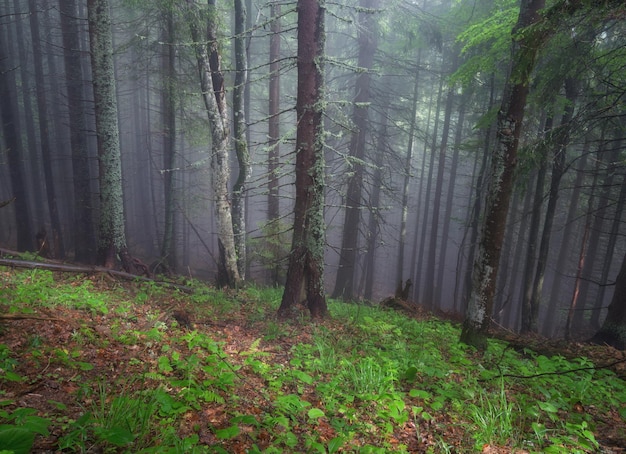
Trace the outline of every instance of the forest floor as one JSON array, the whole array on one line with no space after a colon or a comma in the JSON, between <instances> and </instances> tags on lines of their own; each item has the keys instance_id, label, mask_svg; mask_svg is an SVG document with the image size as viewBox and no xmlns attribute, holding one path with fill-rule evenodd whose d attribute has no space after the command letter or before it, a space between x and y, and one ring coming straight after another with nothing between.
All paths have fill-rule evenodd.
<instances>
[{"instance_id":1,"label":"forest floor","mask_svg":"<svg viewBox=\"0 0 626 454\"><path fill-rule=\"evenodd\" d=\"M195 283L189 293L155 284L116 280L103 273L90 276L63 274L40 270L17 271L0 267L0 399L0 448L29 452L229 452L483 452L487 453L566 452L626 453L626 355L610 348L519 337L493 341L484 355L458 343L458 326L418 310L409 315L365 306L331 303L331 318L314 324L305 317L284 322L274 317L281 291L257 288L225 292Z\"/></svg>"}]
</instances>

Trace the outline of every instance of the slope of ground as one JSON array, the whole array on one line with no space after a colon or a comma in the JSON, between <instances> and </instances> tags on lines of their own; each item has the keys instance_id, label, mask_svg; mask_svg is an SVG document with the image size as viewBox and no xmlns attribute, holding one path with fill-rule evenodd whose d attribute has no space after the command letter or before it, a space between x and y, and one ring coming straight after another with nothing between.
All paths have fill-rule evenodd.
<instances>
[{"instance_id":1,"label":"slope of ground","mask_svg":"<svg viewBox=\"0 0 626 454\"><path fill-rule=\"evenodd\" d=\"M523 347L523 340L517 339L515 345L494 340L483 356L457 342L459 329L450 323L424 316L417 318L378 308L331 303L332 318L312 325L306 317L287 322L274 319L280 295L278 290L253 288L226 293L197 283L186 283L185 292L153 283L120 281L102 273L87 277L38 270L16 271L0 267L0 314L4 314L0 332L0 451L31 452L153 452L165 453L242 452L623 452L626 445L626 385L619 375L621 354L611 349L578 345L542 353Z\"/></svg>"}]
</instances>

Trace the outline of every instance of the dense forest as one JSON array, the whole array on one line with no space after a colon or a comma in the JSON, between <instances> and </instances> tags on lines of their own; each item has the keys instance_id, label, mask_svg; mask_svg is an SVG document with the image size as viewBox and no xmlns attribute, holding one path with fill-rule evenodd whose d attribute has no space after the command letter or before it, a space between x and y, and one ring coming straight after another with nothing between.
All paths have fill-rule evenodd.
<instances>
[{"instance_id":1,"label":"dense forest","mask_svg":"<svg viewBox=\"0 0 626 454\"><path fill-rule=\"evenodd\" d=\"M626 342L626 182L626 7L621 0L514 0L464 1L378 0L296 1L282 0L187 1L96 0L12 0L0 4L0 110L2 117L0 168L0 247L53 259L118 268L137 274L177 274L215 281L219 286L239 287L248 282L285 288L281 313L302 297L315 317L326 315L325 296L347 301L378 301L396 292L415 305L464 320L463 339L480 347L480 335L488 326L567 339L595 339L620 347Z\"/></svg>"}]
</instances>

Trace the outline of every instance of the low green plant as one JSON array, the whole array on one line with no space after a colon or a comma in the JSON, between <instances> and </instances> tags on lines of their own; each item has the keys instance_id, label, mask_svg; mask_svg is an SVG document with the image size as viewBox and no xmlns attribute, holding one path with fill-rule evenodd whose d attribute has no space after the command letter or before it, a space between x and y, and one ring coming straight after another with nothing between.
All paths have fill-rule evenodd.
<instances>
[{"instance_id":1,"label":"low green plant","mask_svg":"<svg viewBox=\"0 0 626 454\"><path fill-rule=\"evenodd\" d=\"M49 432L48 428L51 424L51 420L37 415L37 410L32 408L17 408L11 411L0 408L0 449L4 450L8 453L19 454L30 454L36 435L48 436ZM0 407L5 407L14 403L10 401L0 402Z\"/></svg>"},{"instance_id":2,"label":"low green plant","mask_svg":"<svg viewBox=\"0 0 626 454\"><path fill-rule=\"evenodd\" d=\"M476 429L473 435L476 443L475 446L478 448L485 444L506 445L517 438L516 418L519 413L518 407L508 399L503 381L502 379L499 389L494 393L486 391L480 390L478 396L478 402L468 405L468 414Z\"/></svg>"},{"instance_id":3,"label":"low green plant","mask_svg":"<svg viewBox=\"0 0 626 454\"><path fill-rule=\"evenodd\" d=\"M59 448L83 452L88 452L97 447L101 451L124 449L136 452L151 445L154 441L153 437L154 419L158 406L155 394L151 391L136 394L124 393L117 395L112 395L104 383L100 383L94 401L77 420L72 423L68 431L59 441Z\"/></svg>"},{"instance_id":4,"label":"low green plant","mask_svg":"<svg viewBox=\"0 0 626 454\"><path fill-rule=\"evenodd\" d=\"M344 365L343 376L347 383L347 387L357 395L363 396L370 395L374 396L384 394L392 390L395 379L392 366L388 363L384 363L371 357L365 357L355 363L349 362Z\"/></svg>"}]
</instances>

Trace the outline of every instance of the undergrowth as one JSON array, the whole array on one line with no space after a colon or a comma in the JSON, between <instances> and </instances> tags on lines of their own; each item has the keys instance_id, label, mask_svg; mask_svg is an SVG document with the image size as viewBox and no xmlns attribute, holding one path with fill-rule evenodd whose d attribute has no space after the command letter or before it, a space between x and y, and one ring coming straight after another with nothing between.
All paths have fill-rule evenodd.
<instances>
[{"instance_id":1,"label":"undergrowth","mask_svg":"<svg viewBox=\"0 0 626 454\"><path fill-rule=\"evenodd\" d=\"M50 321L43 330L41 321L6 322L0 329L0 452L25 453L36 447L67 452L197 453L214 452L365 452L479 452L489 446L532 452L595 452L601 448L599 424L623 427L626 416L626 385L612 371L595 367L587 358L547 357L529 350L518 352L499 340L491 340L484 355L458 342L459 326L432 318L418 320L374 307L330 302L331 319L315 325L304 319L285 322L273 317L280 300L280 290L252 287L236 292L224 292L192 282L193 293L167 289L153 283L122 284L81 276L69 278L41 270L1 271L0 306L5 314L52 314L65 322ZM171 314L174 307L188 311L194 319L193 326L181 326ZM21 397L29 394L44 396L39 406Z\"/></svg>"}]
</instances>

